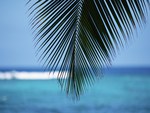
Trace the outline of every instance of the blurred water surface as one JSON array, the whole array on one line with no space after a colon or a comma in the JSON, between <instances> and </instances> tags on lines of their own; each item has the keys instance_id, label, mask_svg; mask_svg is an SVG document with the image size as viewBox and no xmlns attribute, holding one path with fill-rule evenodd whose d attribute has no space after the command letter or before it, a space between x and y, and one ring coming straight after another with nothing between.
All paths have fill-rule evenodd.
<instances>
[{"instance_id":1,"label":"blurred water surface","mask_svg":"<svg viewBox=\"0 0 150 113\"><path fill-rule=\"evenodd\" d=\"M76 102L67 97L64 91L61 91L59 85L56 80L0 80L0 113L150 113L150 75L139 75L133 74L131 75L106 75L87 90L87 92L81 96L80 100Z\"/></svg>"}]
</instances>

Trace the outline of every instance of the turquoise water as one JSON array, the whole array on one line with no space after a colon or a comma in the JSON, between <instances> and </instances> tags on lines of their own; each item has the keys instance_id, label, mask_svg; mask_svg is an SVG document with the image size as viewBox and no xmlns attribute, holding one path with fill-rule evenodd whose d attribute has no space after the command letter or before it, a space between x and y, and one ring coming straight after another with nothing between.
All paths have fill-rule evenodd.
<instances>
[{"instance_id":1,"label":"turquoise water","mask_svg":"<svg viewBox=\"0 0 150 113\"><path fill-rule=\"evenodd\" d=\"M91 87L87 91L84 95L82 95L79 101L75 102L66 96L64 92L60 90L60 88L56 80L1 80L0 83L0 113L150 113L150 75L118 75L112 76L114 75L105 75L102 79L97 82Z\"/></svg>"}]
</instances>

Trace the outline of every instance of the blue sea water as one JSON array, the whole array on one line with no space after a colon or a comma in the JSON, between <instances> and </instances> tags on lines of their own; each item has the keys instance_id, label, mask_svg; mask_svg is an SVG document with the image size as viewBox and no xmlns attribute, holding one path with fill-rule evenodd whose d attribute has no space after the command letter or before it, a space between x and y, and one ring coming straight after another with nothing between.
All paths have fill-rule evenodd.
<instances>
[{"instance_id":1,"label":"blue sea water","mask_svg":"<svg viewBox=\"0 0 150 113\"><path fill-rule=\"evenodd\" d=\"M0 80L0 113L150 113L150 74L135 74L131 74L115 75L104 75L104 77L96 82L93 86L88 88L87 92L82 95L79 101L74 101L66 96L65 92L62 91L57 82L57 80Z\"/></svg>"}]
</instances>

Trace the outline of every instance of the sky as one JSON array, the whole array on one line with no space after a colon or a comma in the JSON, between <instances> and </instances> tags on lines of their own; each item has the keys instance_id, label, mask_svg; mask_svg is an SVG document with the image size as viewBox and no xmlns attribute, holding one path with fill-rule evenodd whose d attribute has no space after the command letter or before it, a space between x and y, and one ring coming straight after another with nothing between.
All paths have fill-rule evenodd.
<instances>
[{"instance_id":1,"label":"sky","mask_svg":"<svg viewBox=\"0 0 150 113\"><path fill-rule=\"evenodd\" d=\"M41 64L37 62L37 58L38 59L35 55L35 51L33 39L33 36L30 29L29 24L29 19L26 12L27 10L27 6L25 6L25 4L27 0L1 0L0 3L0 68L15 67L41 67ZM117 67L119 66L124 67L133 67L150 66L150 54L149 49L150 51L150 14L149 14L146 25L140 30L138 29L134 36L134 40L133 38L130 42L129 41L125 48L122 48L112 62L112 66Z\"/></svg>"}]
</instances>

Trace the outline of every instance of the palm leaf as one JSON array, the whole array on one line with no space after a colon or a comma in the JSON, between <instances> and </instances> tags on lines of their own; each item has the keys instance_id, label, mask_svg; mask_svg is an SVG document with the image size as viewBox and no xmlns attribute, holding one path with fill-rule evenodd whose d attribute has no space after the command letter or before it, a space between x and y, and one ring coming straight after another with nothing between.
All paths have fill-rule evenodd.
<instances>
[{"instance_id":1,"label":"palm leaf","mask_svg":"<svg viewBox=\"0 0 150 113\"><path fill-rule=\"evenodd\" d=\"M62 87L67 93L72 95L73 97L78 98L86 89L90 85L99 77L103 74L101 71L103 67L106 67L111 64L112 60L121 46L122 48L130 38L133 33L133 30L138 26L142 26L144 21L146 23L146 16L148 13L150 4L148 0L38 0L28 2L30 12L29 16L31 17L30 21L33 31L35 35L35 46L37 46L37 54L41 53L39 54L39 60L42 61L46 68L50 71L54 71L59 70L58 79Z\"/></svg>"}]
</instances>

